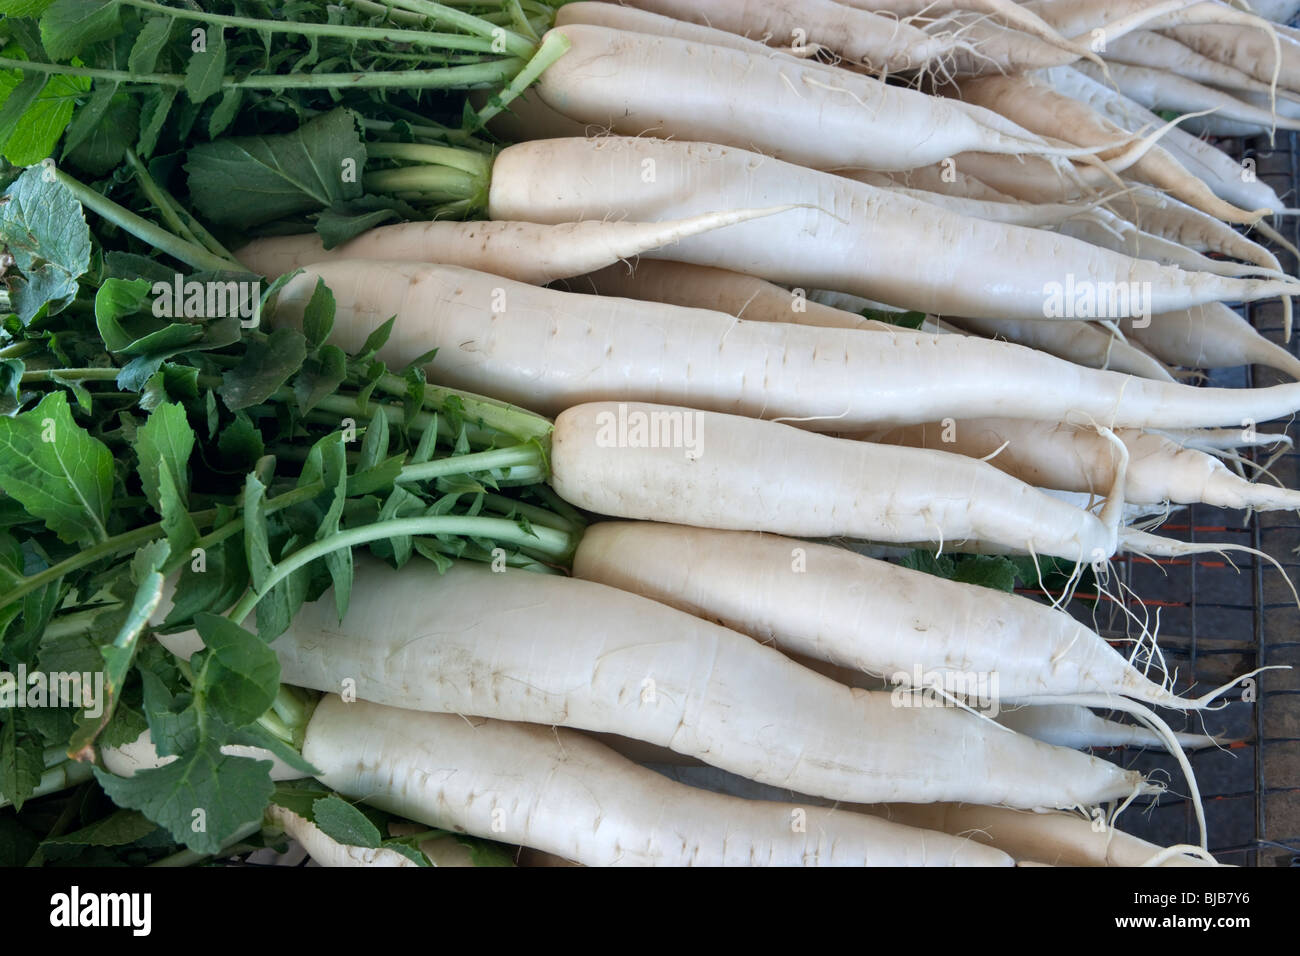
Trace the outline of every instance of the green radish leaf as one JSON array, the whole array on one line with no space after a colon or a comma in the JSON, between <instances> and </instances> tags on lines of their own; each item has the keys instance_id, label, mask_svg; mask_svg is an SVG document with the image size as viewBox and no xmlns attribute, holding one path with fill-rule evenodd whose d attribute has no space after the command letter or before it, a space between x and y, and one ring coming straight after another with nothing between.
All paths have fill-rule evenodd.
<instances>
[{"instance_id":1,"label":"green radish leaf","mask_svg":"<svg viewBox=\"0 0 1300 956\"><path fill-rule=\"evenodd\" d=\"M163 404L154 409L143 427L137 432L135 447L138 458L138 471L146 498L154 509L161 514L163 510L159 492L160 472L166 470L171 476L174 491L182 507L188 500L189 461L196 439L183 406L176 404Z\"/></svg>"},{"instance_id":2,"label":"green radish leaf","mask_svg":"<svg viewBox=\"0 0 1300 956\"><path fill-rule=\"evenodd\" d=\"M9 709L4 725L0 725L0 793L20 811L27 799L31 797L44 771L43 747L40 735L30 728L25 708ZM0 683L0 699L15 692ZM14 675L5 672L0 678L0 682L15 681Z\"/></svg>"},{"instance_id":3,"label":"green radish leaf","mask_svg":"<svg viewBox=\"0 0 1300 956\"><path fill-rule=\"evenodd\" d=\"M143 713L123 702L119 701L109 722L101 731L96 741L101 748L119 748L135 741L148 729L148 723ZM57 739L67 740L71 733L70 729Z\"/></svg>"},{"instance_id":4,"label":"green radish leaf","mask_svg":"<svg viewBox=\"0 0 1300 956\"><path fill-rule=\"evenodd\" d=\"M274 787L270 777L271 762L223 755L220 741L206 738L197 749L162 767L139 771L130 777L117 777L95 766L94 774L107 795L120 807L139 810L151 820L166 828L174 839L199 853L215 854L244 826L260 820Z\"/></svg>"},{"instance_id":5,"label":"green radish leaf","mask_svg":"<svg viewBox=\"0 0 1300 956\"><path fill-rule=\"evenodd\" d=\"M243 89L238 87L229 87L224 90L222 98L213 112L209 120L208 135L210 139L215 139L223 133L236 117L243 99Z\"/></svg>"},{"instance_id":6,"label":"green radish leaf","mask_svg":"<svg viewBox=\"0 0 1300 956\"><path fill-rule=\"evenodd\" d=\"M199 746L200 734L199 714L190 694L172 695L164 680L151 669L139 668L143 689L144 708L147 715L151 739L159 756L174 757L191 751Z\"/></svg>"},{"instance_id":7,"label":"green radish leaf","mask_svg":"<svg viewBox=\"0 0 1300 956\"><path fill-rule=\"evenodd\" d=\"M335 301L331 292L325 284L323 279L318 278L310 300L304 311L302 330L311 349L317 349L323 345L331 332L335 316Z\"/></svg>"},{"instance_id":8,"label":"green radish leaf","mask_svg":"<svg viewBox=\"0 0 1300 956\"><path fill-rule=\"evenodd\" d=\"M190 560L182 569L173 597L173 607L163 624L163 628L173 628L190 623L197 612L204 611L219 613L228 609L246 589L249 574L243 548L242 536L233 536L214 548L206 549L196 554L191 551Z\"/></svg>"},{"instance_id":9,"label":"green radish leaf","mask_svg":"<svg viewBox=\"0 0 1300 956\"><path fill-rule=\"evenodd\" d=\"M265 510L266 496L266 487L258 478L256 474L250 473L246 480L243 496L245 555L250 576L254 590L260 592L271 575L275 564L271 554Z\"/></svg>"},{"instance_id":10,"label":"green radish leaf","mask_svg":"<svg viewBox=\"0 0 1300 956\"><path fill-rule=\"evenodd\" d=\"M71 128L65 147L65 157L74 166L96 176L107 175L123 162L128 148L136 144L140 131L140 119L139 106L135 99L124 95L119 95L111 98L104 112L97 116L91 114L94 100L81 110L73 121L74 126L85 118L89 125L83 137L73 146Z\"/></svg>"},{"instance_id":11,"label":"green radish leaf","mask_svg":"<svg viewBox=\"0 0 1300 956\"><path fill-rule=\"evenodd\" d=\"M11 418L0 418L0 486L67 544L91 544L106 539L107 514L114 481L113 455L106 446L75 425L64 392L51 392L33 409Z\"/></svg>"},{"instance_id":12,"label":"green radish leaf","mask_svg":"<svg viewBox=\"0 0 1300 956\"><path fill-rule=\"evenodd\" d=\"M900 564L904 567L930 574L947 579L951 579L955 572L955 566L953 560L950 556L941 556L926 550L918 549L901 559Z\"/></svg>"},{"instance_id":13,"label":"green radish leaf","mask_svg":"<svg viewBox=\"0 0 1300 956\"><path fill-rule=\"evenodd\" d=\"M475 867L515 867L514 850L502 844L470 836L466 834L455 834L458 842L470 851L471 861Z\"/></svg>"},{"instance_id":14,"label":"green radish leaf","mask_svg":"<svg viewBox=\"0 0 1300 956\"><path fill-rule=\"evenodd\" d=\"M256 613L259 639L269 643L286 631L306 600L311 580L311 565L299 568L270 589L259 601Z\"/></svg>"},{"instance_id":15,"label":"green radish leaf","mask_svg":"<svg viewBox=\"0 0 1300 956\"><path fill-rule=\"evenodd\" d=\"M75 712L70 708L46 706L27 709L27 716L31 729L38 733L46 747L64 746L75 727Z\"/></svg>"},{"instance_id":16,"label":"green radish leaf","mask_svg":"<svg viewBox=\"0 0 1300 956\"><path fill-rule=\"evenodd\" d=\"M74 832L45 839L42 846L90 846L113 847L131 844L157 830L157 825L136 811L128 810L118 810L108 816Z\"/></svg>"},{"instance_id":17,"label":"green radish leaf","mask_svg":"<svg viewBox=\"0 0 1300 956\"><path fill-rule=\"evenodd\" d=\"M1014 592L1017 576L1017 569L1014 563L1002 556L964 555L957 560L953 580L1007 592Z\"/></svg>"},{"instance_id":18,"label":"green radish leaf","mask_svg":"<svg viewBox=\"0 0 1300 956\"><path fill-rule=\"evenodd\" d=\"M377 406L374 410L374 414L365 431L357 467L358 472L364 472L373 469L387 456L390 443L390 435L387 414L382 406Z\"/></svg>"},{"instance_id":19,"label":"green radish leaf","mask_svg":"<svg viewBox=\"0 0 1300 956\"><path fill-rule=\"evenodd\" d=\"M0 74L0 92L7 94L0 107L0 146L4 146L20 127L22 119L30 108L34 105L48 83L49 77L44 74L31 74L18 78L16 74L7 71Z\"/></svg>"},{"instance_id":20,"label":"green radish leaf","mask_svg":"<svg viewBox=\"0 0 1300 956\"><path fill-rule=\"evenodd\" d=\"M32 18L39 17L55 0L0 0L0 15L13 18Z\"/></svg>"},{"instance_id":21,"label":"green radish leaf","mask_svg":"<svg viewBox=\"0 0 1300 956\"><path fill-rule=\"evenodd\" d=\"M78 407L83 413L90 414L93 408L93 400L90 392L79 379L54 372L50 372L51 379L54 383L67 389L71 392Z\"/></svg>"},{"instance_id":22,"label":"green radish leaf","mask_svg":"<svg viewBox=\"0 0 1300 956\"><path fill-rule=\"evenodd\" d=\"M378 848L383 841L380 832L370 820L360 811L334 793L313 803L313 818L316 825L329 838L341 844L369 848Z\"/></svg>"},{"instance_id":23,"label":"green radish leaf","mask_svg":"<svg viewBox=\"0 0 1300 956\"><path fill-rule=\"evenodd\" d=\"M38 95L22 115L15 129L4 141L4 155L13 165L26 166L37 164L50 156L72 117L78 99L90 89L90 81L84 78L56 75L48 78Z\"/></svg>"},{"instance_id":24,"label":"green radish leaf","mask_svg":"<svg viewBox=\"0 0 1300 956\"><path fill-rule=\"evenodd\" d=\"M6 533L0 532L0 589L8 590L21 582L24 576L24 562L21 546L16 539Z\"/></svg>"},{"instance_id":25,"label":"green radish leaf","mask_svg":"<svg viewBox=\"0 0 1300 956\"><path fill-rule=\"evenodd\" d=\"M145 310L153 284L146 278L129 280L118 278L107 278L95 294L94 309L97 327L106 349L113 352L119 352L129 347L138 337L122 327L121 320Z\"/></svg>"},{"instance_id":26,"label":"green radish leaf","mask_svg":"<svg viewBox=\"0 0 1300 956\"><path fill-rule=\"evenodd\" d=\"M187 94L192 102L199 103L221 91L226 65L226 46L223 27L214 26L203 29L205 42L203 48L193 53L185 71L185 86Z\"/></svg>"},{"instance_id":27,"label":"green radish leaf","mask_svg":"<svg viewBox=\"0 0 1300 956\"><path fill-rule=\"evenodd\" d=\"M63 153L65 157L94 132L116 94L118 87L116 82L103 81L95 86L92 94L86 105L76 111L75 117L69 126L63 140L64 146Z\"/></svg>"},{"instance_id":28,"label":"green radish leaf","mask_svg":"<svg viewBox=\"0 0 1300 956\"><path fill-rule=\"evenodd\" d=\"M148 74L154 71L159 55L165 47L174 21L171 17L158 16L147 19L131 48L128 60L128 69L133 74Z\"/></svg>"},{"instance_id":29,"label":"green radish leaf","mask_svg":"<svg viewBox=\"0 0 1300 956\"><path fill-rule=\"evenodd\" d=\"M40 20L41 37L48 56L55 61L68 60L80 53L87 45L116 36L121 30L119 18L120 7L118 3L106 3L101 0L56 0L43 13Z\"/></svg>"},{"instance_id":30,"label":"green radish leaf","mask_svg":"<svg viewBox=\"0 0 1300 956\"><path fill-rule=\"evenodd\" d=\"M346 450L341 432L334 432L318 441L311 450L299 479L299 487L321 481L331 496L330 503L316 531L315 540L324 540L338 533L347 498L347 467ZM340 621L344 616L349 605L353 575L353 556L350 548L340 548L328 553L324 560L332 582L336 608Z\"/></svg>"},{"instance_id":31,"label":"green radish leaf","mask_svg":"<svg viewBox=\"0 0 1300 956\"><path fill-rule=\"evenodd\" d=\"M20 359L10 359L0 360L0 416L11 416L17 413L25 402L22 390L22 377L26 369L25 363Z\"/></svg>"},{"instance_id":32,"label":"green radish leaf","mask_svg":"<svg viewBox=\"0 0 1300 956\"><path fill-rule=\"evenodd\" d=\"M244 357L240 364L223 375L223 385L217 390L228 408L235 411L263 403L301 367L307 353L307 343L302 333L294 329L278 328L272 332L265 342L253 340L248 342Z\"/></svg>"},{"instance_id":33,"label":"green radish leaf","mask_svg":"<svg viewBox=\"0 0 1300 956\"><path fill-rule=\"evenodd\" d=\"M139 139L137 143L137 152L141 158L147 159L153 155L160 134L179 91L177 87L158 87L145 95L145 104L141 113L142 124Z\"/></svg>"},{"instance_id":34,"label":"green radish leaf","mask_svg":"<svg viewBox=\"0 0 1300 956\"><path fill-rule=\"evenodd\" d=\"M316 354L307 358L294 382L294 395L301 414L305 415L313 409L326 397L334 393L347 379L346 354L336 346L324 345L319 348Z\"/></svg>"},{"instance_id":35,"label":"green radish leaf","mask_svg":"<svg viewBox=\"0 0 1300 956\"><path fill-rule=\"evenodd\" d=\"M436 447L438 432L438 419L435 413L428 427L422 432L417 446L410 459L410 464L419 464L431 460Z\"/></svg>"},{"instance_id":36,"label":"green radish leaf","mask_svg":"<svg viewBox=\"0 0 1300 956\"><path fill-rule=\"evenodd\" d=\"M171 464L161 468L159 475L159 510L167 543L176 554L188 554L200 537L197 527L187 509L184 490L178 486L178 480L174 475Z\"/></svg>"},{"instance_id":37,"label":"green radish leaf","mask_svg":"<svg viewBox=\"0 0 1300 956\"><path fill-rule=\"evenodd\" d=\"M218 441L218 448L221 454L223 470L231 472L247 472L265 453L264 443L261 433L245 413L239 412L234 421L222 431Z\"/></svg>"},{"instance_id":38,"label":"green radish leaf","mask_svg":"<svg viewBox=\"0 0 1300 956\"><path fill-rule=\"evenodd\" d=\"M200 216L218 226L245 228L329 207L340 200L354 199L362 195L361 174L366 156L355 114L341 107L305 123L295 131L287 134L226 138L190 149L186 166L191 197Z\"/></svg>"},{"instance_id":39,"label":"green radish leaf","mask_svg":"<svg viewBox=\"0 0 1300 956\"><path fill-rule=\"evenodd\" d=\"M424 218L418 210L396 197L368 194L349 201L336 202L317 216L314 229L321 238L324 249L330 250L377 226L390 222L414 221Z\"/></svg>"},{"instance_id":40,"label":"green radish leaf","mask_svg":"<svg viewBox=\"0 0 1300 956\"><path fill-rule=\"evenodd\" d=\"M254 722L274 704L279 687L280 666L274 651L259 638L226 618L206 613L195 615L195 625L206 646L204 661L196 677L195 694L202 694L208 713L216 715L226 726L238 728Z\"/></svg>"},{"instance_id":41,"label":"green radish leaf","mask_svg":"<svg viewBox=\"0 0 1300 956\"><path fill-rule=\"evenodd\" d=\"M369 334L357 356L358 361L368 360L386 344L394 328L396 316L393 316Z\"/></svg>"},{"instance_id":42,"label":"green radish leaf","mask_svg":"<svg viewBox=\"0 0 1300 956\"><path fill-rule=\"evenodd\" d=\"M99 648L103 658L103 697L92 702L99 714L92 716L88 711L79 723L69 742L69 756L88 761L95 759L94 744L98 736L111 720L135 657L138 640L161 601L164 582L160 569L171 551L166 541L156 541L139 549L131 563L131 579L136 585L135 593L112 644Z\"/></svg>"},{"instance_id":43,"label":"green radish leaf","mask_svg":"<svg viewBox=\"0 0 1300 956\"><path fill-rule=\"evenodd\" d=\"M14 269L5 275L11 307L25 326L47 305L52 315L72 302L78 291L78 279L89 269L91 250L90 233L80 206L68 189L56 180L47 180L43 167L32 167L21 174L5 192L5 201L0 204L0 242L14 260Z\"/></svg>"}]
</instances>

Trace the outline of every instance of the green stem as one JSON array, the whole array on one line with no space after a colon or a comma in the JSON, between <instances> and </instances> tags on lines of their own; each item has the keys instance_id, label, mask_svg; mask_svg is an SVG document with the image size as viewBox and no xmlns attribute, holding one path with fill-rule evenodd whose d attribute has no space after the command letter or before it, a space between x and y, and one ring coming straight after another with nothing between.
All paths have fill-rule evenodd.
<instances>
[{"instance_id":1,"label":"green stem","mask_svg":"<svg viewBox=\"0 0 1300 956\"><path fill-rule=\"evenodd\" d=\"M489 157L474 151L458 148L411 143L367 143L367 158L394 159L432 165L449 167L486 180L490 173L491 161Z\"/></svg>"},{"instance_id":2,"label":"green stem","mask_svg":"<svg viewBox=\"0 0 1300 956\"><path fill-rule=\"evenodd\" d=\"M144 82L154 86L167 86L184 87L185 77L179 74L136 74L125 71L110 70L81 67L30 60L19 60L0 58L0 69L63 75L89 78L121 83L137 83Z\"/></svg>"},{"instance_id":3,"label":"green stem","mask_svg":"<svg viewBox=\"0 0 1300 956\"><path fill-rule=\"evenodd\" d=\"M510 58L482 63L434 69L372 72L286 74L252 76L240 80L233 77L223 78L222 88L235 88L267 90L312 89L371 89L386 88L409 89L463 89L497 86L515 75L525 65L524 59Z\"/></svg>"},{"instance_id":4,"label":"green stem","mask_svg":"<svg viewBox=\"0 0 1300 956\"><path fill-rule=\"evenodd\" d=\"M550 66L570 49L571 43L563 34L554 32L548 34L536 53L499 94L495 95L477 113L478 122L483 125L504 110L507 105L517 97L540 76L542 72Z\"/></svg>"},{"instance_id":5,"label":"green stem","mask_svg":"<svg viewBox=\"0 0 1300 956\"><path fill-rule=\"evenodd\" d=\"M544 508L494 493L486 493L484 497L484 506L497 513L507 516L520 516L526 518L532 525L550 528L570 534L580 532L582 528L568 520Z\"/></svg>"},{"instance_id":6,"label":"green stem","mask_svg":"<svg viewBox=\"0 0 1300 956\"><path fill-rule=\"evenodd\" d=\"M411 30L282 21L213 14L202 11L168 6L146 0L120 0L124 4L182 19L196 20L216 25L247 29L271 33L285 33L302 36L323 36L347 39L398 43L443 49L491 52L491 40L486 38Z\"/></svg>"},{"instance_id":7,"label":"green stem","mask_svg":"<svg viewBox=\"0 0 1300 956\"><path fill-rule=\"evenodd\" d=\"M364 182L367 191L396 194L415 193L423 200L440 202L472 199L482 192L481 180L458 169L432 166L412 166L365 173Z\"/></svg>"},{"instance_id":8,"label":"green stem","mask_svg":"<svg viewBox=\"0 0 1300 956\"><path fill-rule=\"evenodd\" d=\"M173 230L188 241L232 262L236 261L234 256L153 179L146 166L139 159L134 150L128 148L126 156L144 192Z\"/></svg>"},{"instance_id":9,"label":"green stem","mask_svg":"<svg viewBox=\"0 0 1300 956\"><path fill-rule=\"evenodd\" d=\"M442 477L517 467L541 468L543 464L540 451L533 443L508 448L492 450L464 455L446 457L419 464L408 465L402 469L397 479L398 483L429 481Z\"/></svg>"},{"instance_id":10,"label":"green stem","mask_svg":"<svg viewBox=\"0 0 1300 956\"><path fill-rule=\"evenodd\" d=\"M530 57L535 51L535 45L524 37L496 26L489 21L431 0L388 0L388 5L422 15L433 21L447 24L471 34L489 38L514 56L523 59Z\"/></svg>"},{"instance_id":11,"label":"green stem","mask_svg":"<svg viewBox=\"0 0 1300 956\"><path fill-rule=\"evenodd\" d=\"M569 536L547 528L535 528L531 535L524 532L516 522L506 519L463 516L422 516L383 521L357 528L342 531L323 540L314 542L289 555L273 567L260 592L248 591L227 617L240 625L262 598L278 584L299 569L332 552L390 538L420 535L453 535L486 538L547 554L557 559L566 559L573 549Z\"/></svg>"},{"instance_id":12,"label":"green stem","mask_svg":"<svg viewBox=\"0 0 1300 956\"><path fill-rule=\"evenodd\" d=\"M33 369L25 371L22 377L23 382L53 381L57 379L81 381L115 381L121 370L115 367L106 368L53 368Z\"/></svg>"},{"instance_id":13,"label":"green stem","mask_svg":"<svg viewBox=\"0 0 1300 956\"><path fill-rule=\"evenodd\" d=\"M239 79L234 76L223 77L222 89L235 88L259 90L377 88L418 89L462 89L496 86L509 81L526 63L525 57L511 57L487 62L427 70L255 75ZM183 87L186 79L182 74L133 74L123 71L78 67L27 60L0 59L0 70L14 70L90 78L112 82L148 83L157 86Z\"/></svg>"},{"instance_id":14,"label":"green stem","mask_svg":"<svg viewBox=\"0 0 1300 956\"><path fill-rule=\"evenodd\" d=\"M0 349L0 359L5 359L18 358L24 355L37 351L41 349L40 343L29 340L24 340Z\"/></svg>"},{"instance_id":15,"label":"green stem","mask_svg":"<svg viewBox=\"0 0 1300 956\"><path fill-rule=\"evenodd\" d=\"M197 238L180 218L171 200L162 191L138 157L133 149L127 148L125 155L126 159L147 199L152 203L162 218L165 225L181 238L196 245L202 245Z\"/></svg>"},{"instance_id":16,"label":"green stem","mask_svg":"<svg viewBox=\"0 0 1300 956\"><path fill-rule=\"evenodd\" d=\"M55 175L85 207L168 255L199 270L221 272L231 271L242 272L246 271L239 263L216 256L207 250L184 240L133 213L99 193L87 187L60 170L55 170Z\"/></svg>"},{"instance_id":17,"label":"green stem","mask_svg":"<svg viewBox=\"0 0 1300 956\"><path fill-rule=\"evenodd\" d=\"M458 404L466 420L500 431L521 441L548 440L554 425L549 419L514 405L474 393L427 384L424 394L424 405L445 412L452 404ZM409 387L405 378L386 372L376 383L376 390L398 397L405 397Z\"/></svg>"}]
</instances>

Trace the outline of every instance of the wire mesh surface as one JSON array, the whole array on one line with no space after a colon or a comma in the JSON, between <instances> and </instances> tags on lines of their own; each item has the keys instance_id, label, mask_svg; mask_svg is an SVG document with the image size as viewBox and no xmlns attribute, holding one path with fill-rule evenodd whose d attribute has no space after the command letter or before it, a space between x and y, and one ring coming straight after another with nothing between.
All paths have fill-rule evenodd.
<instances>
[{"instance_id":1,"label":"wire mesh surface","mask_svg":"<svg viewBox=\"0 0 1300 956\"><path fill-rule=\"evenodd\" d=\"M1121 641L1134 632L1126 612L1159 619L1159 643L1167 665L1178 672L1177 691L1202 693L1260 666L1289 664L1297 669L1269 671L1226 695L1227 707L1190 719L1173 712L1162 712L1175 730L1206 731L1238 741L1225 748L1188 752L1204 802L1210 849L1222 863L1265 866L1300 866L1300 610L1279 569L1244 552L1154 560L1136 558L1119 561L1117 578L1126 586L1125 605L1105 600L1087 612L1106 637ZM1238 544L1260 550L1277 561L1292 581L1300 581L1300 519L1294 511L1245 515L1202 505L1174 512L1159 532L1184 541ZM1150 806L1133 805L1120 819L1120 828L1161 845L1198 842L1198 826L1182 773L1172 756L1121 747L1106 756L1124 765L1163 777L1170 789ZM1258 177L1273 187L1288 205L1296 205L1300 182L1300 154L1295 133L1280 133L1271 147L1267 139L1221 141L1216 144L1239 158L1254 158ZM1214 370L1204 384L1227 387L1268 386L1290 381L1283 373L1259 367ZM1282 304L1274 300L1244 307L1242 312L1260 332L1274 342L1283 343ZM1269 471L1287 488L1300 488L1300 453L1289 451L1276 459ZM1300 246L1297 218L1273 220L1281 234ZM1259 431L1300 437L1293 422L1259 425ZM1296 257L1272 246L1288 273L1297 274ZM1262 462L1272 456L1266 449L1248 456ZM1295 353L1300 338L1288 346Z\"/></svg>"}]
</instances>

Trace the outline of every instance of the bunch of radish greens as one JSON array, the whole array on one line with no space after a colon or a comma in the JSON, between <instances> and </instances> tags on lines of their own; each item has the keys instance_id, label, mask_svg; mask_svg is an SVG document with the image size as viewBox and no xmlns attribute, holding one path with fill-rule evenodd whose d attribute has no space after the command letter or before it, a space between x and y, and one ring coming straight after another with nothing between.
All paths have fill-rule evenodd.
<instances>
[{"instance_id":1,"label":"bunch of radish greens","mask_svg":"<svg viewBox=\"0 0 1300 956\"><path fill-rule=\"evenodd\" d=\"M1299 283L1278 258L1296 252L1267 220L1291 212L1274 191L1182 125L1222 131L1203 110L1266 134L1300 88L1300 44L1283 26L1218 2L918 0L503 2L162 3L151 0L0 0L0 227L6 293L0 312L0 663L4 673L97 675L104 692L51 707L0 700L0 821L13 861L192 862L294 839L327 865L493 864L527 847L545 859L589 864L1110 865L1211 863L1203 808L1186 750L1222 744L1204 716L1238 686L1184 688L1110 561L1252 549L1162 535L1160 523L1184 505L1266 510L1300 509L1300 492L1270 484L1254 450L1291 441L1254 426L1300 412L1300 381L1258 388L1198 388L1195 371L1259 363L1300 379L1300 361L1244 322L1228 304L1281 298L1285 328ZM1090 750L1131 745L1171 751L1202 831L1198 846L1155 847L1116 827L1122 811L1167 786ZM1066 611L1083 596L1124 616L1122 643ZM737 89L763 109L737 110Z\"/></svg>"},{"instance_id":2,"label":"bunch of radish greens","mask_svg":"<svg viewBox=\"0 0 1300 956\"><path fill-rule=\"evenodd\" d=\"M389 322L352 355L326 343L334 319L331 293L320 285L305 330L258 331L234 316L205 322L156 316L154 284L236 281L232 274L181 273L97 241L70 191L36 165L11 180L0 206L0 227L10 255L9 294L25 303L7 319L3 357L5 417L0 419L0 486L6 491L1 546L4 669L104 674L103 698L80 714L76 702L7 710L0 753L0 790L15 807L84 771L66 759L132 741L150 725L162 751L182 758L113 797L175 834L189 833L189 812L172 806L180 786L191 804L209 809L209 827L188 841L192 849L215 851L249 820L259 818L272 786L263 766L221 754L229 743L260 743L282 753L270 706L278 693L277 664L264 643L283 630L301 605L331 588L340 614L347 610L353 548L365 546L398 567L417 554L441 566L462 558L540 569L569 555L578 524L549 508L554 496L535 488L543 474L549 421L498 402L429 385L419 367L391 370L374 357L393 327ZM258 637L230 624L221 632L232 639L203 666L179 666L141 634L196 621L212 641L223 611L252 585L259 597L243 601L236 620L258 605ZM264 321L274 312L278 286L270 284L258 301ZM168 612L156 613L168 578Z\"/></svg>"}]
</instances>

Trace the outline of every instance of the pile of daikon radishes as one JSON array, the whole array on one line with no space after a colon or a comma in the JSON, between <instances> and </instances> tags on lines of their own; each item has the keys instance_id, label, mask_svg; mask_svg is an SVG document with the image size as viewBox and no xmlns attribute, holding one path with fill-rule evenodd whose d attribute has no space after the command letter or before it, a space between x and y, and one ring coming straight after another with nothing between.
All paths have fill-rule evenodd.
<instances>
[{"instance_id":1,"label":"pile of daikon radishes","mask_svg":"<svg viewBox=\"0 0 1300 956\"><path fill-rule=\"evenodd\" d=\"M551 575L470 562L390 568L358 560L350 608L340 623L329 595L307 606L275 644L284 683L327 693L308 723L302 753L330 789L423 824L521 845L579 864L1116 865L1212 863L1199 794L1183 749L1224 743L1212 735L1176 733L1154 708L1192 715L1218 704L1229 687L1176 687L1149 622L1134 619L1131 640L1114 646L1064 608L1083 573L1128 606L1108 562L1119 555L1174 557L1233 546L1172 540L1157 529L1172 508L1197 503L1242 510L1300 509L1300 495L1249 469L1249 449L1290 442L1262 427L1300 411L1300 382L1264 388L1202 388L1195 371L1259 363L1300 378L1298 359L1254 330L1230 305L1281 297L1287 326L1300 282L1278 259L1297 254L1276 228L1287 201L1203 135L1265 136L1300 127L1300 33L1283 26L1300 3L1106 0L639 0L563 5L554 22L570 47L499 120L500 149L483 184L490 221L384 225L327 252L315 236L257 239L234 254L266 277L302 270L281 292L274 322L300 325L322 279L338 304L332 342L353 352L391 315L397 324L378 357L397 368L436 348L427 379L555 418L545 449L551 490L590 521L570 562ZM944 579L866 555L901 548L1052 559L1074 571L1056 601ZM1191 798L1201 825L1200 846L1157 847L1124 833L1123 811L1169 788ZM1184 774L1152 780L1088 749L1130 744L1171 749ZM322 861L371 862L293 818Z\"/></svg>"}]
</instances>

